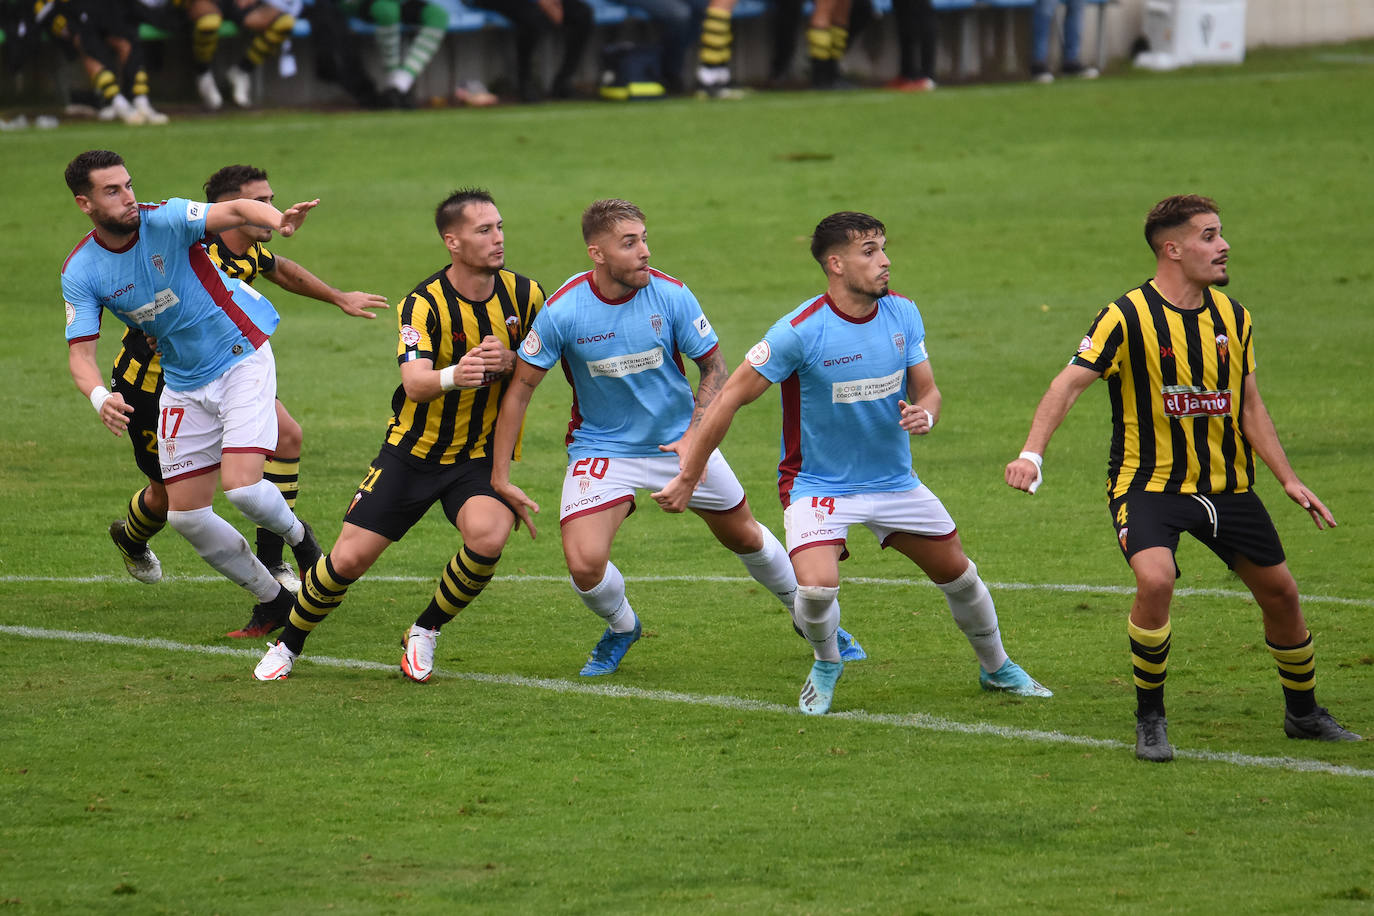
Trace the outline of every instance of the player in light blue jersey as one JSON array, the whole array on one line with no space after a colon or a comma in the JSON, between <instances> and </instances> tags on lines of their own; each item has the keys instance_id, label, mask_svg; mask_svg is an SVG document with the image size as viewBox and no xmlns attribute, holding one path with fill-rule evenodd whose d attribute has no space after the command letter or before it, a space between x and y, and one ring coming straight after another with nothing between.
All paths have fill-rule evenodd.
<instances>
[{"instance_id":1,"label":"player in light blue jersey","mask_svg":"<svg viewBox=\"0 0 1374 916\"><path fill-rule=\"evenodd\" d=\"M254 595L259 613L285 619L294 598L255 557L242 536L211 509L217 481L221 480L228 500L254 523L282 535L302 568L312 566L321 553L309 526L297 519L278 489L262 477L265 458L276 448L275 368L268 340L279 319L271 304L248 286L228 279L214 266L201 243L203 237L253 223L291 236L318 201L298 204L284 212L258 200L241 199L211 204L174 199L158 204L137 204L123 159L111 151L95 150L78 155L67 167L65 177L78 205L95 226L63 264L62 287L66 302L69 367L74 381L115 436L123 434L132 407L105 387L96 356L102 312L157 339L165 377L157 430L160 466L168 497L168 521L210 565Z\"/></svg>"},{"instance_id":2,"label":"player in light blue jersey","mask_svg":"<svg viewBox=\"0 0 1374 916\"><path fill-rule=\"evenodd\" d=\"M839 643L839 562L846 557L849 526L865 524L883 545L906 555L942 590L955 621L975 650L983 688L1027 696L1052 696L1005 654L992 597L962 548L952 517L911 468L910 435L928 435L940 416L942 401L927 355L923 322L913 301L890 291L884 224L866 214L841 211L822 220L813 233L811 251L827 276L827 292L779 319L749 354L702 417L682 457L680 474L653 496L666 511L682 511L739 408L757 399L776 382L781 385L783 418L779 489L784 509L787 545L799 585L793 622L812 645L815 660L798 699L802 712L818 715L828 712L844 663Z\"/></svg>"},{"instance_id":3,"label":"player in light blue jersey","mask_svg":"<svg viewBox=\"0 0 1374 916\"><path fill-rule=\"evenodd\" d=\"M550 297L521 346L513 378L502 401L496 424L492 484L536 536L531 514L539 508L510 478L510 461L532 394L549 369L560 362L575 391L560 514L564 554L575 591L586 606L606 622L606 629L580 674L588 677L612 673L641 633L641 622L626 598L624 578L609 557L616 532L635 507L635 490L660 488L678 472L678 455L692 436L692 425L717 395L728 374L716 336L695 297L682 282L651 268L643 212L625 200L600 200L588 207L582 218L583 237L594 269L573 277ZM722 544L739 556L749 573L791 609L797 584L782 544L752 516L743 489L723 457L714 449L709 453L710 475L684 505L698 514ZM700 371L695 397L685 373L683 358L694 360Z\"/></svg>"}]
</instances>

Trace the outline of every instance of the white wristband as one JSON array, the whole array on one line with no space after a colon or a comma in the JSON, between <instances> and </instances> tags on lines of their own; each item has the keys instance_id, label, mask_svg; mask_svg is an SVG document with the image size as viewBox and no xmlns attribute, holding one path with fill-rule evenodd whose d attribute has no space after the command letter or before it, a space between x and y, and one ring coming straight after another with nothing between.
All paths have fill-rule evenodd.
<instances>
[{"instance_id":1,"label":"white wristband","mask_svg":"<svg viewBox=\"0 0 1374 916\"><path fill-rule=\"evenodd\" d=\"M1020 452L1018 459L1028 460L1036 466L1037 470L1036 479L1028 486L1028 492L1033 495L1044 480L1042 471L1043 463L1043 459L1041 455L1029 450Z\"/></svg>"},{"instance_id":2,"label":"white wristband","mask_svg":"<svg viewBox=\"0 0 1374 916\"><path fill-rule=\"evenodd\" d=\"M928 421L928 428L932 430L935 423L935 419L930 411L926 408L922 407L921 409L926 413Z\"/></svg>"},{"instance_id":3,"label":"white wristband","mask_svg":"<svg viewBox=\"0 0 1374 916\"><path fill-rule=\"evenodd\" d=\"M103 386L97 385L90 394L89 398L92 405L98 414L101 413L104 404L113 394Z\"/></svg>"},{"instance_id":4,"label":"white wristband","mask_svg":"<svg viewBox=\"0 0 1374 916\"><path fill-rule=\"evenodd\" d=\"M459 387L455 377L456 365L451 365L439 370L439 380L442 391L451 391Z\"/></svg>"}]
</instances>

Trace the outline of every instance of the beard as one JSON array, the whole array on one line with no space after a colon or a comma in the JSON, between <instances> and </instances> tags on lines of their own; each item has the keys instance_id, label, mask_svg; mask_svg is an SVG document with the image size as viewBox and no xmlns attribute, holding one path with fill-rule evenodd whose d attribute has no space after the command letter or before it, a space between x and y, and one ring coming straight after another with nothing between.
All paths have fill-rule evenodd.
<instances>
[{"instance_id":1,"label":"beard","mask_svg":"<svg viewBox=\"0 0 1374 916\"><path fill-rule=\"evenodd\" d=\"M637 269L626 271L619 271L613 270L609 271L611 278L625 287L633 289L641 289L647 287L650 281L648 272Z\"/></svg>"},{"instance_id":2,"label":"beard","mask_svg":"<svg viewBox=\"0 0 1374 916\"><path fill-rule=\"evenodd\" d=\"M113 235L128 235L137 231L141 224L141 212L136 209L133 215L123 220L112 218L105 218L100 220L96 223L100 228Z\"/></svg>"},{"instance_id":3,"label":"beard","mask_svg":"<svg viewBox=\"0 0 1374 916\"><path fill-rule=\"evenodd\" d=\"M872 287L865 287L852 283L848 283L848 289L853 294L869 298L875 301L888 295L890 290L887 284L879 284Z\"/></svg>"}]
</instances>

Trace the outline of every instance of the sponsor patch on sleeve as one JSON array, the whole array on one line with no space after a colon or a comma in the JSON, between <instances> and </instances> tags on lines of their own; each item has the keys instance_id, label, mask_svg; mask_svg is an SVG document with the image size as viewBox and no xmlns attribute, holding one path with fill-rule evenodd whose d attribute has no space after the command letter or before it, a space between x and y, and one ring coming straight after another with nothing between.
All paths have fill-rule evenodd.
<instances>
[{"instance_id":1,"label":"sponsor patch on sleeve","mask_svg":"<svg viewBox=\"0 0 1374 916\"><path fill-rule=\"evenodd\" d=\"M187 220L191 222L198 221L204 218L208 209L208 204L204 202L188 201L186 215Z\"/></svg>"},{"instance_id":2,"label":"sponsor patch on sleeve","mask_svg":"<svg viewBox=\"0 0 1374 916\"><path fill-rule=\"evenodd\" d=\"M694 321L694 325L700 337L706 337L712 330L710 323L704 314L697 317Z\"/></svg>"}]
</instances>

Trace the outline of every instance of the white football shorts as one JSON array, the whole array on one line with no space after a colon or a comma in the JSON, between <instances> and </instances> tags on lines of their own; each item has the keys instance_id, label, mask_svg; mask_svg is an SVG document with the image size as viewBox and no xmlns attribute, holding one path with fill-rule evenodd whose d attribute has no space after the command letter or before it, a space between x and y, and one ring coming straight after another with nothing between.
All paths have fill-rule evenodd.
<instances>
[{"instance_id":1,"label":"white football shorts","mask_svg":"<svg viewBox=\"0 0 1374 916\"><path fill-rule=\"evenodd\" d=\"M638 457L583 458L569 464L562 489L560 523L585 514L602 511L625 501L633 502L636 489L659 490L678 474L679 468L678 455L666 452L662 456ZM745 491L718 448L708 458L707 471L688 504L689 508L710 512L729 512L745 502Z\"/></svg>"},{"instance_id":2,"label":"white football shorts","mask_svg":"<svg viewBox=\"0 0 1374 916\"><path fill-rule=\"evenodd\" d=\"M901 492L855 494L831 497L797 497L784 511L785 538L789 556L805 548L821 545L836 545L844 549L850 525L863 524L873 533L883 547L893 533L906 533L935 538L949 537L957 530L954 521L941 502L929 488L923 484L915 489Z\"/></svg>"},{"instance_id":3,"label":"white football shorts","mask_svg":"<svg viewBox=\"0 0 1374 916\"><path fill-rule=\"evenodd\" d=\"M276 448L278 433L275 402L276 392L275 364L270 344L265 342L262 347L201 388L179 392L165 386L161 396L157 429L159 457L164 483L214 471L220 466L222 452L258 452L269 456Z\"/></svg>"}]
</instances>

